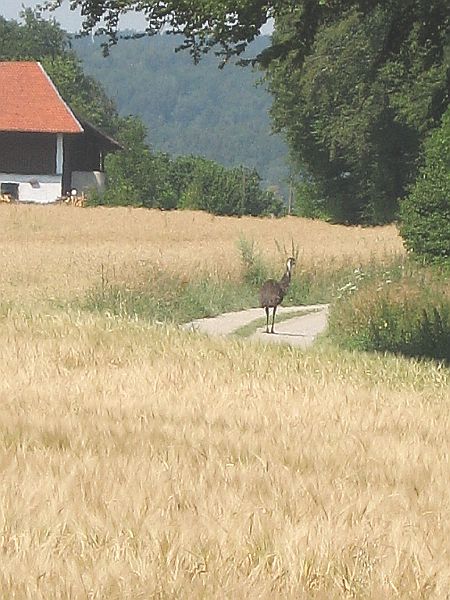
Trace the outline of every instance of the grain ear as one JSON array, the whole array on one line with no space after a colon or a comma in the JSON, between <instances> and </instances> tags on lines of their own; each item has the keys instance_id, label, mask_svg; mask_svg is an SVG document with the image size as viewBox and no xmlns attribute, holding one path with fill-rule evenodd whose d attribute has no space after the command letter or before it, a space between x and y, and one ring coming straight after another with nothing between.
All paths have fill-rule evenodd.
<instances>
[{"instance_id":1,"label":"grain ear","mask_svg":"<svg viewBox=\"0 0 450 600\"><path fill-rule=\"evenodd\" d=\"M275 245L279 254L282 256L283 260L285 260L288 258L288 254L285 245L281 246L280 242L277 241L279 240L275 240Z\"/></svg>"},{"instance_id":2,"label":"grain ear","mask_svg":"<svg viewBox=\"0 0 450 600\"><path fill-rule=\"evenodd\" d=\"M284 243L282 246L278 240L275 240L275 244L278 252L282 257L285 262L289 257L293 257L297 263L300 250L300 246L294 242L294 238L291 238L291 248L289 252Z\"/></svg>"},{"instance_id":3,"label":"grain ear","mask_svg":"<svg viewBox=\"0 0 450 600\"><path fill-rule=\"evenodd\" d=\"M297 246L294 242L293 237L291 240L291 256L294 258L297 264L300 248L298 244Z\"/></svg>"}]
</instances>

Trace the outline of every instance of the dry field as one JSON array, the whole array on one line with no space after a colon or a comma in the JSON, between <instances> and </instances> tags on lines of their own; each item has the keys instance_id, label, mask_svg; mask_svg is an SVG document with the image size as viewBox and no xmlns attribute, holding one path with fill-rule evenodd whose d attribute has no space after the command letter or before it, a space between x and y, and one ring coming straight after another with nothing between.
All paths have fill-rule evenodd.
<instances>
[{"instance_id":1,"label":"dry field","mask_svg":"<svg viewBox=\"0 0 450 600\"><path fill-rule=\"evenodd\" d=\"M113 263L124 278L141 274L140 260L155 268L202 269L229 276L239 269L235 240L241 233L275 256L274 239L301 238L305 260L368 259L402 248L394 229L347 229L298 220L216 219L196 213L147 213L143 211L13 207L0 207L0 287L5 301L0 302L0 497L0 597L11 599L234 599L449 598L450 583L449 414L450 381L447 369L397 358L343 353L324 346L306 352L228 339L210 339L139 321L66 311L44 300L74 296L96 282L101 265Z\"/></svg>"},{"instance_id":2,"label":"dry field","mask_svg":"<svg viewBox=\"0 0 450 600\"><path fill-rule=\"evenodd\" d=\"M41 298L67 296L81 293L100 281L102 268L106 269L108 277L118 281L132 277L138 277L153 270L163 270L188 277L201 273L216 274L221 277L233 277L240 271L238 242L241 237L254 241L264 255L280 261L275 241L290 248L292 239L300 249L300 258L304 263L313 262L323 266L331 261L352 262L368 261L374 258L403 252L402 243L394 227L364 229L356 227L348 228L295 218L273 219L215 217L204 213L186 211L174 212L149 211L144 209L81 209L65 206L43 207L0 205L0 225L1 229L0 250L0 292L3 297Z\"/></svg>"}]
</instances>

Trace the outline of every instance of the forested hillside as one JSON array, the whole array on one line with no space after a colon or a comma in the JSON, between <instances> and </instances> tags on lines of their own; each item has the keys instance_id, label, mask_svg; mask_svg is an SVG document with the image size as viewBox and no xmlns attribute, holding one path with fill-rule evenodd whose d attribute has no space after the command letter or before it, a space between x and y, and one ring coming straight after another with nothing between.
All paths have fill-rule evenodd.
<instances>
[{"instance_id":1,"label":"forested hillside","mask_svg":"<svg viewBox=\"0 0 450 600\"><path fill-rule=\"evenodd\" d=\"M204 156L228 166L243 165L256 168L267 185L285 186L287 177L287 147L280 136L272 134L269 113L272 98L262 85L257 85L262 73L231 65L219 70L216 57L206 56L198 65L194 65L189 53L173 51L181 42L172 36L155 36L134 40L122 40L104 59L98 38L94 44L90 38L74 39L71 44L83 62L84 70L102 83L109 95L117 104L120 114L140 116L148 128L150 145L154 149L178 155L194 154ZM263 37L256 42L248 53L256 54L269 44L269 37Z\"/></svg>"}]
</instances>

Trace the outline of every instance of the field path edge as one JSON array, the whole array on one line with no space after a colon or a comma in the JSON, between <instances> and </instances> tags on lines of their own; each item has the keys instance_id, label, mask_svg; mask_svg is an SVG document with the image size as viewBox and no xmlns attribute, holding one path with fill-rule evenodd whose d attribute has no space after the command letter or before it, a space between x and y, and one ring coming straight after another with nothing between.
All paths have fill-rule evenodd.
<instances>
[{"instance_id":1,"label":"field path edge","mask_svg":"<svg viewBox=\"0 0 450 600\"><path fill-rule=\"evenodd\" d=\"M258 327L255 332L246 339L255 339L265 342L286 344L306 348L312 345L319 334L326 330L328 320L329 304L324 304L284 307L279 307L276 313L285 316L292 312L296 315L292 317L275 324L275 334L265 334L265 327ZM213 317L198 319L182 325L185 330L216 336L222 336L231 335L241 328L265 316L262 308L252 308L240 311L226 313ZM306 314L298 315L299 310Z\"/></svg>"}]
</instances>

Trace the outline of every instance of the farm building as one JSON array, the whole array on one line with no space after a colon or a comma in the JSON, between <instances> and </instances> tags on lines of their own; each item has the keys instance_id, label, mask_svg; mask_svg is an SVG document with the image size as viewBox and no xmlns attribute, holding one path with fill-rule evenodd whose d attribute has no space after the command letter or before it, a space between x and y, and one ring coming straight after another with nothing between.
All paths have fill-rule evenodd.
<instances>
[{"instance_id":1,"label":"farm building","mask_svg":"<svg viewBox=\"0 0 450 600\"><path fill-rule=\"evenodd\" d=\"M121 148L118 143L84 120L77 118L58 92L53 83L39 62L0 62L0 78L2 85L0 96L0 192L19 201L41 203L50 203L74 189L81 193L93 188L102 189L104 185L103 161L105 154Z\"/></svg>"}]
</instances>

